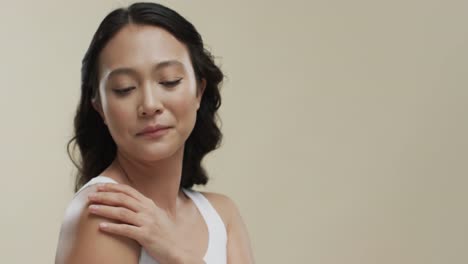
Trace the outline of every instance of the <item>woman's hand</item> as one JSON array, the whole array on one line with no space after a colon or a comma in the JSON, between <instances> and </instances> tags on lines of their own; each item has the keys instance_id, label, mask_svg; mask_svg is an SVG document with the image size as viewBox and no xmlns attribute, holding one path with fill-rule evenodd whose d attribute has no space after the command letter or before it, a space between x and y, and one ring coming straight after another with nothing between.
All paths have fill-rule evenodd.
<instances>
[{"instance_id":1,"label":"woman's hand","mask_svg":"<svg viewBox=\"0 0 468 264\"><path fill-rule=\"evenodd\" d=\"M111 183L97 185L97 192L89 196L89 200L95 203L100 203L90 205L90 212L97 215L123 222L122 224L112 223L100 223L100 229L104 231L123 236L136 240L146 250L148 254L161 263L172 263L179 262L181 256L186 256L187 253L177 248L178 244L174 235L176 230L176 226L171 220L165 211L160 208L150 199L128 185Z\"/></svg>"}]
</instances>

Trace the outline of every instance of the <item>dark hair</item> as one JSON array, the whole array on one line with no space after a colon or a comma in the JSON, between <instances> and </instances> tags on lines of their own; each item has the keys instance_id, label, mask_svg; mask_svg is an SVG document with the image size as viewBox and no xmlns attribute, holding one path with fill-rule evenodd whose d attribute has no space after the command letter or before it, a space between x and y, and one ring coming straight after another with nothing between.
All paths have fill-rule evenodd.
<instances>
[{"instance_id":1,"label":"dark hair","mask_svg":"<svg viewBox=\"0 0 468 264\"><path fill-rule=\"evenodd\" d=\"M103 48L118 31L128 24L147 25L152 25L164 28L187 47L198 84L204 78L207 82L197 115L194 128L185 143L182 174L180 187L190 188L194 185L205 185L208 181L208 176L201 163L204 156L211 151L219 147L222 139L222 134L216 122L219 118L217 112L221 104L221 99L219 90L224 76L220 68L215 65L213 57L209 51L205 49L201 36L190 22L176 12L162 5L154 3L135 3L125 8L120 8L113 11L106 16L99 26L82 61L81 76L81 97L74 120L74 135L67 145L68 155L78 170L75 182L75 192L91 179L97 176L112 163L116 156L116 145L101 117L92 105L92 99L99 95L98 88L98 57ZM73 143L73 150L78 146L80 153L80 161L75 161L70 150L71 143Z\"/></svg>"}]
</instances>

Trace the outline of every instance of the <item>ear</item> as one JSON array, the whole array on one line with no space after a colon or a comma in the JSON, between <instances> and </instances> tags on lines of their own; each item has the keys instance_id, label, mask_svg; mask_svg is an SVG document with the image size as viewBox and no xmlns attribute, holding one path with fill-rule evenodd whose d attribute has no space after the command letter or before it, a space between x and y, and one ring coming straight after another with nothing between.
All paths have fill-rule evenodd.
<instances>
[{"instance_id":1,"label":"ear","mask_svg":"<svg viewBox=\"0 0 468 264\"><path fill-rule=\"evenodd\" d=\"M197 96L196 94L197 104L197 110L199 109L202 97L204 93L206 86L207 83L205 78L202 78L202 79L197 90Z\"/></svg>"},{"instance_id":2,"label":"ear","mask_svg":"<svg viewBox=\"0 0 468 264\"><path fill-rule=\"evenodd\" d=\"M107 125L104 114L103 113L102 106L100 102L100 100L95 97L91 100L93 108L97 111L103 120L104 124L106 124Z\"/></svg>"}]
</instances>

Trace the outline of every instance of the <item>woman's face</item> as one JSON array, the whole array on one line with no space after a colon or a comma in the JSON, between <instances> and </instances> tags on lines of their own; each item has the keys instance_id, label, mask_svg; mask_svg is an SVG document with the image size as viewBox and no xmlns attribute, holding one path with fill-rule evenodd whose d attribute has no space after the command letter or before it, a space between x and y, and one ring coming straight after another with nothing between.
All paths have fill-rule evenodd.
<instances>
[{"instance_id":1,"label":"woman's face","mask_svg":"<svg viewBox=\"0 0 468 264\"><path fill-rule=\"evenodd\" d=\"M120 151L140 160L153 161L169 157L182 147L194 128L197 112L206 83L204 79L199 85L201 91L197 92L197 83L187 48L167 31L160 27L143 25L127 25L118 32L107 44L101 52L98 60L99 72L99 86L100 100L93 102L95 109L100 113ZM158 136L140 135L141 131L148 127L159 125L171 127Z\"/></svg>"}]
</instances>

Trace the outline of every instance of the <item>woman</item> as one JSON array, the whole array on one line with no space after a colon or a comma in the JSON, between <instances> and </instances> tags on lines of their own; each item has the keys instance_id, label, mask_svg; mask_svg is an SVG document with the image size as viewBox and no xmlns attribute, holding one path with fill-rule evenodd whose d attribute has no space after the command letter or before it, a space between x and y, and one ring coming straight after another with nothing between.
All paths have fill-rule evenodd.
<instances>
[{"instance_id":1,"label":"woman","mask_svg":"<svg viewBox=\"0 0 468 264\"><path fill-rule=\"evenodd\" d=\"M60 234L55 263L100 263L128 264L173 263L253 263L252 252L246 228L235 204L225 195L214 193L193 191L191 187L196 184L207 184L208 178L200 162L206 154L219 146L222 135L216 123L216 114L221 102L219 87L224 76L204 47L201 37L192 24L171 9L155 3L135 3L124 9L113 10L101 23L82 62L81 99L75 119L75 136L70 143L75 142L80 151L80 162L74 197L66 211Z\"/></svg>"}]
</instances>

